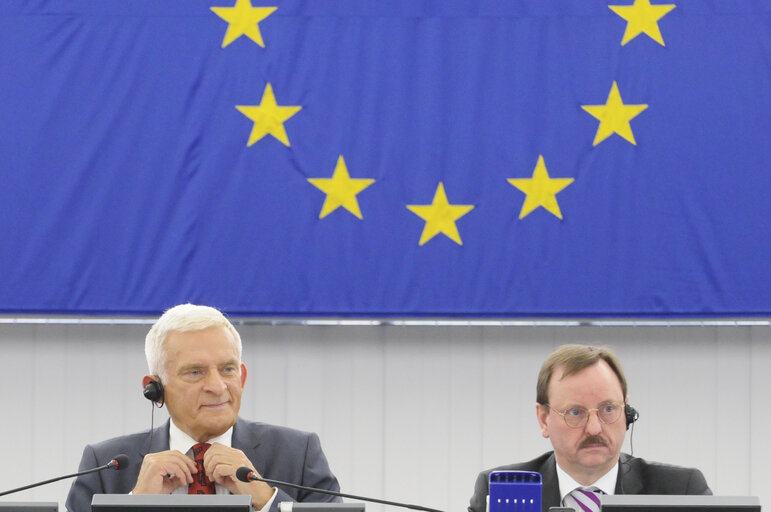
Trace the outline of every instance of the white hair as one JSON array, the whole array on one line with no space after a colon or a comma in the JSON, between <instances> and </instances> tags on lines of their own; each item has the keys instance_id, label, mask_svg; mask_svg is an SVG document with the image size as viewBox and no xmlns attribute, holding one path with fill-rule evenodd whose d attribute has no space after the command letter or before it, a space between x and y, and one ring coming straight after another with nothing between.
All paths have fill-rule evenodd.
<instances>
[{"instance_id":1,"label":"white hair","mask_svg":"<svg viewBox=\"0 0 771 512\"><path fill-rule=\"evenodd\" d=\"M172 332L186 332L197 331L213 327L224 327L231 333L240 363L242 354L242 345L240 336L232 324L220 311L213 307L190 304L189 303L176 306L169 309L155 322L146 336L145 343L145 351L149 372L160 377L162 382L166 380L166 360L165 341Z\"/></svg>"}]
</instances>

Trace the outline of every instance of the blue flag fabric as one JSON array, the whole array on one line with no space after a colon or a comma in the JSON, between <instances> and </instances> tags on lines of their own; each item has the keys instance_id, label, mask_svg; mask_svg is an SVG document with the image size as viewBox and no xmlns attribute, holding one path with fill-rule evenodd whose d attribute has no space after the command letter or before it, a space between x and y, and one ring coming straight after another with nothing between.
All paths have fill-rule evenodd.
<instances>
[{"instance_id":1,"label":"blue flag fabric","mask_svg":"<svg viewBox=\"0 0 771 512\"><path fill-rule=\"evenodd\" d=\"M676 316L771 315L771 2L762 0L531 0L163 0L5 0L0 3L0 313L153 314L181 302L209 303L235 315L366 316Z\"/></svg>"}]
</instances>

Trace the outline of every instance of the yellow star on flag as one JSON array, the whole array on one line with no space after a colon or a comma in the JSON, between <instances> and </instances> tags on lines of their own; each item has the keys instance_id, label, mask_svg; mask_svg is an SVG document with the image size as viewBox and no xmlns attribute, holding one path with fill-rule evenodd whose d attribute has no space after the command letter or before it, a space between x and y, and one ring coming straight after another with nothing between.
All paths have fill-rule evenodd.
<instances>
[{"instance_id":1,"label":"yellow star on flag","mask_svg":"<svg viewBox=\"0 0 771 512\"><path fill-rule=\"evenodd\" d=\"M222 43L222 48L224 48L241 36L245 35L264 49L265 45L258 24L272 13L277 10L277 7L252 7L250 0L236 0L234 7L210 7L211 10L221 18L228 22L229 24Z\"/></svg>"},{"instance_id":2,"label":"yellow star on flag","mask_svg":"<svg viewBox=\"0 0 771 512\"><path fill-rule=\"evenodd\" d=\"M300 106L281 106L277 105L271 84L267 83L260 105L237 105L236 109L254 122L247 146L250 146L264 137L269 134L273 136L287 146L291 146L285 129L283 123L293 116L303 108Z\"/></svg>"},{"instance_id":3,"label":"yellow star on flag","mask_svg":"<svg viewBox=\"0 0 771 512\"><path fill-rule=\"evenodd\" d=\"M616 81L613 81L612 86L605 105L582 105L582 108L600 121L592 146L596 146L601 142L613 134L616 133L629 142L636 146L636 142L629 122L643 111L648 108L648 104L640 104L632 105L623 103Z\"/></svg>"},{"instance_id":4,"label":"yellow star on flag","mask_svg":"<svg viewBox=\"0 0 771 512\"><path fill-rule=\"evenodd\" d=\"M547 171L544 161L543 156L539 155L537 163L531 178L511 179L506 181L527 195L519 215L520 220L541 206L561 220L563 218L555 195L574 182L574 178L550 178Z\"/></svg>"},{"instance_id":5,"label":"yellow star on flag","mask_svg":"<svg viewBox=\"0 0 771 512\"><path fill-rule=\"evenodd\" d=\"M635 0L633 5L608 5L610 9L622 18L627 21L626 29L621 44L623 46L630 41L642 33L646 34L655 41L665 47L665 44L658 25L658 21L677 6L674 4L665 4L651 5L650 0Z\"/></svg>"},{"instance_id":6,"label":"yellow star on flag","mask_svg":"<svg viewBox=\"0 0 771 512\"><path fill-rule=\"evenodd\" d=\"M474 205L455 205L449 204L444 188L443 183L439 182L431 205L407 205L407 208L421 218L426 221L419 243L422 246L438 234L442 233L458 244L463 245L455 223L455 221L466 214L474 208Z\"/></svg>"},{"instance_id":7,"label":"yellow star on flag","mask_svg":"<svg viewBox=\"0 0 771 512\"><path fill-rule=\"evenodd\" d=\"M319 217L321 220L341 206L353 214L359 219L363 219L356 195L376 181L373 179L354 179L350 178L343 156L340 154L332 178L308 178L308 181L313 185L324 192L327 196L322 207Z\"/></svg>"}]
</instances>

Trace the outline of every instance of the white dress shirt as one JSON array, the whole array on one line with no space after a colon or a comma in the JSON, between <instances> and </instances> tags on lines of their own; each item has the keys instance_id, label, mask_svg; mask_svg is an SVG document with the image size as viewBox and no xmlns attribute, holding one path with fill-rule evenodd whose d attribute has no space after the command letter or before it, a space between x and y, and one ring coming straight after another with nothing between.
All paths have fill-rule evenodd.
<instances>
[{"instance_id":1,"label":"white dress shirt","mask_svg":"<svg viewBox=\"0 0 771 512\"><path fill-rule=\"evenodd\" d=\"M615 489L619 468L618 462L604 475L594 482L586 486L577 482L556 463L556 467L562 504L565 505L565 497L578 487L586 487L593 486L598 488L606 494L611 495L615 495Z\"/></svg>"}]
</instances>

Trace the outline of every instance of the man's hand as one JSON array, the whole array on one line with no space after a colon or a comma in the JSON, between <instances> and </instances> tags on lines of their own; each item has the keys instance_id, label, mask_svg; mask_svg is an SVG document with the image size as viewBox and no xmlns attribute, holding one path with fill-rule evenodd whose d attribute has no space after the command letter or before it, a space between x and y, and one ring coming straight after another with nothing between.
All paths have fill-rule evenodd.
<instances>
[{"instance_id":1,"label":"man's hand","mask_svg":"<svg viewBox=\"0 0 771 512\"><path fill-rule=\"evenodd\" d=\"M252 504L258 510L262 509L273 495L274 489L264 482L241 482L236 476L237 470L241 467L249 467L257 476L261 476L257 471L253 469L253 465L241 450L230 448L218 443L213 443L204 455L204 470L210 480L226 488L233 494L247 494L252 496Z\"/></svg>"},{"instance_id":2,"label":"man's hand","mask_svg":"<svg viewBox=\"0 0 771 512\"><path fill-rule=\"evenodd\" d=\"M136 485L133 490L132 494L169 494L180 486L186 486L193 482L192 475L198 472L194 461L177 450L170 450L146 455L142 463Z\"/></svg>"}]
</instances>

